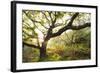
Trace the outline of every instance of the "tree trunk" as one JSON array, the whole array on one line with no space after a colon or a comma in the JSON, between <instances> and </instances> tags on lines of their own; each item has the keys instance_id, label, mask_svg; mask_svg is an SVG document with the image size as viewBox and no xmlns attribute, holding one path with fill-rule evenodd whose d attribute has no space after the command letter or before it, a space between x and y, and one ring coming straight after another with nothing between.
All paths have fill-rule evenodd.
<instances>
[{"instance_id":1,"label":"tree trunk","mask_svg":"<svg viewBox=\"0 0 100 73\"><path fill-rule=\"evenodd\" d=\"M47 57L46 50L47 45L48 41L44 41L42 44L42 46L40 50L40 60L38 61L44 61L46 58Z\"/></svg>"}]
</instances>

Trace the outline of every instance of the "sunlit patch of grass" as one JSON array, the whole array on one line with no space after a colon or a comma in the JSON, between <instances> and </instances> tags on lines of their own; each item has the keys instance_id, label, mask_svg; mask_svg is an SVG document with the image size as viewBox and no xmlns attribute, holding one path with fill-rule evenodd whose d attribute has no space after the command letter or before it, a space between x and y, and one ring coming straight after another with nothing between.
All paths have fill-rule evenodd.
<instances>
[{"instance_id":1,"label":"sunlit patch of grass","mask_svg":"<svg viewBox=\"0 0 100 73\"><path fill-rule=\"evenodd\" d=\"M59 54L55 53L51 54L49 54L47 58L48 61L57 61L61 59L61 56Z\"/></svg>"}]
</instances>

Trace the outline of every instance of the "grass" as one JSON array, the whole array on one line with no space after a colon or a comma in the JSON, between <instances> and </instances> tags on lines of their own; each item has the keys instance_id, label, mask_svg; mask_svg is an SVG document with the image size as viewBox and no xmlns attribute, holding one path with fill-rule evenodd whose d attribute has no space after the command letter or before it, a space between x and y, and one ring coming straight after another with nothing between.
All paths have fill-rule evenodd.
<instances>
[{"instance_id":1,"label":"grass","mask_svg":"<svg viewBox=\"0 0 100 73\"><path fill-rule=\"evenodd\" d=\"M46 61L62 61L77 60L81 60L90 59L91 58L90 51L91 51L90 48L87 47L86 44L80 43L76 44L72 44L66 45L59 45L53 44L55 45L48 48L47 49L47 58L43 60ZM40 54L38 49L32 48L27 48L27 49L23 51L23 62L38 62L39 60L39 54Z\"/></svg>"}]
</instances>

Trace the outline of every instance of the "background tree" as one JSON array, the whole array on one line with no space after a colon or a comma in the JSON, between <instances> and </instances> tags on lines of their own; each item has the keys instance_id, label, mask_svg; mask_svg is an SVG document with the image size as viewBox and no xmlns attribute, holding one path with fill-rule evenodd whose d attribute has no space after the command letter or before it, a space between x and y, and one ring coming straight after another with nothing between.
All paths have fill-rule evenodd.
<instances>
[{"instance_id":1,"label":"background tree","mask_svg":"<svg viewBox=\"0 0 100 73\"><path fill-rule=\"evenodd\" d=\"M59 36L65 32L67 32L69 30L78 30L88 27L90 27L91 24L90 19L90 14L88 13L71 12L61 12L57 11L59 12L55 11L37 11L27 10L23 10L23 21L22 19L23 23L23 46L26 45L32 47L33 47L40 50L40 60L42 60L46 58L47 57L46 50L48 43L48 42L51 38L55 38L55 37Z\"/></svg>"}]
</instances>

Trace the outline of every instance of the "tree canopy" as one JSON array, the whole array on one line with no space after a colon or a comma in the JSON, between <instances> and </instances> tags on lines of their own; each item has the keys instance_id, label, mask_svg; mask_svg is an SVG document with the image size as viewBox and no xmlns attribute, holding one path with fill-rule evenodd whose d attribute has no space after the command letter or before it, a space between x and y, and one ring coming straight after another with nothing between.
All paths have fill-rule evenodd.
<instances>
[{"instance_id":1,"label":"tree canopy","mask_svg":"<svg viewBox=\"0 0 100 73\"><path fill-rule=\"evenodd\" d=\"M47 39L49 39L60 35L64 32L68 30L78 30L86 27L90 27L91 23L90 22L90 14L88 13L71 12L64 12L48 11L37 11L27 10L23 10L23 38L25 41L28 40L33 40L31 39L37 40L37 44L30 44L30 46L33 45L33 47L37 47L39 48L41 44L41 42ZM29 45L28 43L27 45Z\"/></svg>"}]
</instances>

